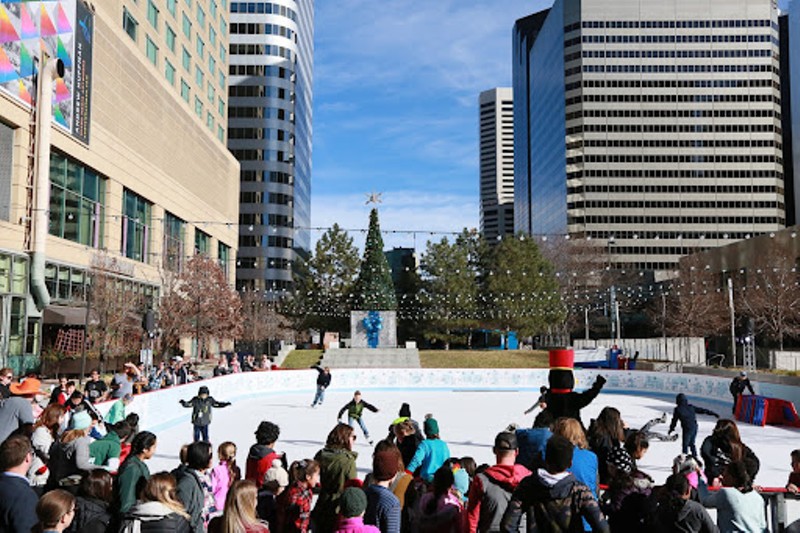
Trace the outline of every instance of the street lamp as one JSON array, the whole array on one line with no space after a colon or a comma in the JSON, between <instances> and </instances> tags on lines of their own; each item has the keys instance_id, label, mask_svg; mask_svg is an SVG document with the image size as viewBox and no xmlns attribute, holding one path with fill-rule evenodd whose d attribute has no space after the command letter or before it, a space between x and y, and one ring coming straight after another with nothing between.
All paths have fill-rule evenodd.
<instances>
[{"instance_id":1,"label":"street lamp","mask_svg":"<svg viewBox=\"0 0 800 533\"><path fill-rule=\"evenodd\" d=\"M612 276L612 281L610 289L611 334L612 340L618 344L620 335L619 310L616 294L616 287ZM612 234L608 239L607 244L608 272L611 276L611 247L616 245L615 238Z\"/></svg>"}]
</instances>

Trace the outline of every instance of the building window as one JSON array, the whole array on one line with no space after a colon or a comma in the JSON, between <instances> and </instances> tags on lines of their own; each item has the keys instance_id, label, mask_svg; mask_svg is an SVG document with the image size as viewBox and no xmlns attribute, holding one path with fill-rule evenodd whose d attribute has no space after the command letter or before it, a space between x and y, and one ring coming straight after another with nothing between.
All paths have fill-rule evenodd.
<instances>
[{"instance_id":1,"label":"building window","mask_svg":"<svg viewBox=\"0 0 800 533\"><path fill-rule=\"evenodd\" d=\"M122 254L126 257L147 263L149 258L149 240L150 236L152 204L141 196L127 189L123 191Z\"/></svg>"},{"instance_id":2,"label":"building window","mask_svg":"<svg viewBox=\"0 0 800 533\"><path fill-rule=\"evenodd\" d=\"M222 63L225 63L227 54L226 50L222 44L220 44L219 51L220 59Z\"/></svg>"},{"instance_id":3,"label":"building window","mask_svg":"<svg viewBox=\"0 0 800 533\"><path fill-rule=\"evenodd\" d=\"M211 47L214 48L217 46L217 37L216 32L213 28L209 28L209 42Z\"/></svg>"},{"instance_id":4,"label":"building window","mask_svg":"<svg viewBox=\"0 0 800 533\"><path fill-rule=\"evenodd\" d=\"M217 6L214 0L211 0L210 5L210 16L212 20L216 19L217 15Z\"/></svg>"},{"instance_id":5,"label":"building window","mask_svg":"<svg viewBox=\"0 0 800 533\"><path fill-rule=\"evenodd\" d=\"M207 97L209 102L212 107L215 99L215 89L213 84L210 80L207 85Z\"/></svg>"},{"instance_id":6,"label":"building window","mask_svg":"<svg viewBox=\"0 0 800 533\"><path fill-rule=\"evenodd\" d=\"M223 36L227 36L228 32L228 27L226 22L224 21L220 21L220 29L221 33Z\"/></svg>"},{"instance_id":7,"label":"building window","mask_svg":"<svg viewBox=\"0 0 800 533\"><path fill-rule=\"evenodd\" d=\"M200 98L201 97L196 96L195 99L195 113L196 113L198 117L202 118L203 112L203 104Z\"/></svg>"},{"instance_id":8,"label":"building window","mask_svg":"<svg viewBox=\"0 0 800 533\"><path fill-rule=\"evenodd\" d=\"M192 31L192 24L188 16L187 16L185 12L182 15L182 29L183 33L186 38L191 39Z\"/></svg>"},{"instance_id":9,"label":"building window","mask_svg":"<svg viewBox=\"0 0 800 533\"><path fill-rule=\"evenodd\" d=\"M205 28L205 19L206 17L205 12L202 8L198 2L197 7L197 20L201 28Z\"/></svg>"},{"instance_id":10,"label":"building window","mask_svg":"<svg viewBox=\"0 0 800 533\"><path fill-rule=\"evenodd\" d=\"M195 254L201 254L208 255L210 251L211 239L210 235L207 234L198 229L195 229Z\"/></svg>"},{"instance_id":11,"label":"building window","mask_svg":"<svg viewBox=\"0 0 800 533\"><path fill-rule=\"evenodd\" d=\"M129 36L133 41L137 41L138 29L138 23L136 20L126 8L123 8L123 29Z\"/></svg>"},{"instance_id":12,"label":"building window","mask_svg":"<svg viewBox=\"0 0 800 533\"><path fill-rule=\"evenodd\" d=\"M218 71L218 83L220 88L224 93L226 86L226 78L224 73L222 70Z\"/></svg>"},{"instance_id":13,"label":"building window","mask_svg":"<svg viewBox=\"0 0 800 533\"><path fill-rule=\"evenodd\" d=\"M196 40L196 50L199 57L201 60L204 56L205 48L205 45L203 41L198 36Z\"/></svg>"},{"instance_id":14,"label":"building window","mask_svg":"<svg viewBox=\"0 0 800 533\"><path fill-rule=\"evenodd\" d=\"M188 83L183 79L181 79L181 97L188 103L190 99L190 87Z\"/></svg>"},{"instance_id":15,"label":"building window","mask_svg":"<svg viewBox=\"0 0 800 533\"><path fill-rule=\"evenodd\" d=\"M207 112L207 126L212 132L215 124L215 120L211 112Z\"/></svg>"},{"instance_id":16,"label":"building window","mask_svg":"<svg viewBox=\"0 0 800 533\"><path fill-rule=\"evenodd\" d=\"M197 87L201 90L204 82L204 74L199 65L195 65L195 74Z\"/></svg>"},{"instance_id":17,"label":"building window","mask_svg":"<svg viewBox=\"0 0 800 533\"><path fill-rule=\"evenodd\" d=\"M153 2L153 0L148 0L147 14L147 18L151 25L158 31L158 26L159 10Z\"/></svg>"},{"instance_id":18,"label":"building window","mask_svg":"<svg viewBox=\"0 0 800 533\"><path fill-rule=\"evenodd\" d=\"M175 44L176 34L169 25L165 25L166 31L166 42L167 46L170 51L175 52Z\"/></svg>"},{"instance_id":19,"label":"building window","mask_svg":"<svg viewBox=\"0 0 800 533\"><path fill-rule=\"evenodd\" d=\"M221 268L225 274L226 278L227 278L229 271L230 253L231 247L219 241L218 246L218 261Z\"/></svg>"},{"instance_id":20,"label":"building window","mask_svg":"<svg viewBox=\"0 0 800 533\"><path fill-rule=\"evenodd\" d=\"M146 54L148 59L153 65L157 65L158 57L158 48L149 36L146 36Z\"/></svg>"},{"instance_id":21,"label":"building window","mask_svg":"<svg viewBox=\"0 0 800 533\"><path fill-rule=\"evenodd\" d=\"M218 112L223 118L225 115L225 103L223 99L222 98L218 98Z\"/></svg>"},{"instance_id":22,"label":"building window","mask_svg":"<svg viewBox=\"0 0 800 533\"><path fill-rule=\"evenodd\" d=\"M165 60L165 76L170 85L174 87L176 70L169 60Z\"/></svg>"},{"instance_id":23,"label":"building window","mask_svg":"<svg viewBox=\"0 0 800 533\"><path fill-rule=\"evenodd\" d=\"M105 179L92 170L75 161L56 153L51 153L51 182L49 224L49 234L95 248L103 247L102 237L104 210Z\"/></svg>"},{"instance_id":24,"label":"building window","mask_svg":"<svg viewBox=\"0 0 800 533\"><path fill-rule=\"evenodd\" d=\"M167 3L167 8L170 14L174 16L175 16L176 12L176 4L177 4L176 0L167 0L166 5Z\"/></svg>"},{"instance_id":25,"label":"building window","mask_svg":"<svg viewBox=\"0 0 800 533\"><path fill-rule=\"evenodd\" d=\"M225 141L224 135L224 131L223 127L218 125L217 130L217 136L220 141L223 142Z\"/></svg>"},{"instance_id":26,"label":"building window","mask_svg":"<svg viewBox=\"0 0 800 533\"><path fill-rule=\"evenodd\" d=\"M184 232L185 222L179 218L166 211L164 223L163 263L165 268L172 271L180 271L184 253Z\"/></svg>"},{"instance_id":27,"label":"building window","mask_svg":"<svg viewBox=\"0 0 800 533\"><path fill-rule=\"evenodd\" d=\"M182 63L183 67L187 72L191 72L191 56L187 49L184 46L182 49Z\"/></svg>"},{"instance_id":28,"label":"building window","mask_svg":"<svg viewBox=\"0 0 800 533\"><path fill-rule=\"evenodd\" d=\"M213 74L216 70L216 61L213 56L209 53L208 60L208 65L210 76L211 74L213 78Z\"/></svg>"}]
</instances>

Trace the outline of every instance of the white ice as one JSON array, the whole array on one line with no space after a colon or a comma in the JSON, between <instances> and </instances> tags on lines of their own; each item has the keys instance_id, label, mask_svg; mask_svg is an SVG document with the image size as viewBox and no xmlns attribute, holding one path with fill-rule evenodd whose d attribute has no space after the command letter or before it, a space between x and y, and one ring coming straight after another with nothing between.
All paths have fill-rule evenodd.
<instances>
[{"instance_id":1,"label":"white ice","mask_svg":"<svg viewBox=\"0 0 800 533\"><path fill-rule=\"evenodd\" d=\"M478 464L495 462L491 450L495 435L513 422L529 428L536 413L526 416L522 413L534 402L538 393L508 392L417 391L408 390L364 391L363 399L377 407L378 413L365 411L364 420L375 443L386 436L388 426L397 416L401 403L406 402L411 406L412 417L421 423L426 413L432 413L439 423L442 438L447 442L453 457L472 456ZM350 392L328 391L323 407L309 408L314 393L289 393L269 394L259 399L242 400L225 409L215 409L209 436L215 447L225 440L233 441L238 447L238 463L243 467L249 447L254 443L254 432L260 420L269 420L281 426L281 434L276 448L286 453L289 461L312 457L322 448L328 433L335 425L338 410L353 397ZM765 487L784 487L790 471L790 452L800 446L797 429L770 426L760 427L738 423L743 441L754 450L762 464L756 482ZM667 433L674 404L656 399L631 395L602 394L581 413L585 425L606 405L617 406L628 426L636 428L666 411L669 415L668 423L652 427L653 431ZM158 453L150 462L151 471L170 470L178 465L178 452L182 444L191 442L192 428L188 410L182 410L182 422L158 432ZM675 442L652 441L646 456L639 463L641 469L650 475L661 484L671 472L672 459L682 451L679 439ZM357 427L358 472L362 479L371 469L371 448ZM699 452L703 439L710 434L716 421L713 417L698 415L699 431L696 444ZM730 415L717 404L705 406L716 410L723 417Z\"/></svg>"}]
</instances>

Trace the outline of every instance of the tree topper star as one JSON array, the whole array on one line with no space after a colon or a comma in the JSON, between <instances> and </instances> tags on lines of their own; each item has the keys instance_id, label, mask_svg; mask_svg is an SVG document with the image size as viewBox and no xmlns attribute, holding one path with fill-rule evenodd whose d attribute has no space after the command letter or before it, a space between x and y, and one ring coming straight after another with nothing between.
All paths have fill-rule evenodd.
<instances>
[{"instance_id":1,"label":"tree topper star","mask_svg":"<svg viewBox=\"0 0 800 533\"><path fill-rule=\"evenodd\" d=\"M382 194L384 193L376 192L371 192L373 193L368 193L366 194L367 198L365 205L374 204L378 204L382 203Z\"/></svg>"}]
</instances>

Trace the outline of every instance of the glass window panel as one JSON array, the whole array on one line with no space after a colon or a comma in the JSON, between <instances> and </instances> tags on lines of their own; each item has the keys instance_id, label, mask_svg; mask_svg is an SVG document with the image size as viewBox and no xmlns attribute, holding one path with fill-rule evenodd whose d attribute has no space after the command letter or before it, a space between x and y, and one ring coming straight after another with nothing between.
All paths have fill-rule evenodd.
<instances>
[{"instance_id":1,"label":"glass window panel","mask_svg":"<svg viewBox=\"0 0 800 533\"><path fill-rule=\"evenodd\" d=\"M64 210L64 221L63 238L77 242L79 242L79 234L78 229L80 213L80 196L70 192L65 193Z\"/></svg>"},{"instance_id":2,"label":"glass window panel","mask_svg":"<svg viewBox=\"0 0 800 533\"><path fill-rule=\"evenodd\" d=\"M59 187L51 187L50 202L49 225L49 234L60 237L63 235L64 199L65 192L63 188Z\"/></svg>"},{"instance_id":3,"label":"glass window panel","mask_svg":"<svg viewBox=\"0 0 800 533\"><path fill-rule=\"evenodd\" d=\"M25 354L38 355L39 353L39 345L41 321L37 319L29 319L25 346Z\"/></svg>"},{"instance_id":4,"label":"glass window panel","mask_svg":"<svg viewBox=\"0 0 800 533\"><path fill-rule=\"evenodd\" d=\"M23 355L25 328L25 298L11 298L11 304L10 327L8 343L9 355Z\"/></svg>"},{"instance_id":5,"label":"glass window panel","mask_svg":"<svg viewBox=\"0 0 800 533\"><path fill-rule=\"evenodd\" d=\"M66 267L60 267L58 273L58 287L57 298L61 300L69 300L70 294L70 269Z\"/></svg>"},{"instance_id":6,"label":"glass window panel","mask_svg":"<svg viewBox=\"0 0 800 533\"><path fill-rule=\"evenodd\" d=\"M11 256L6 254L0 254L0 293L6 293L10 292L11 284Z\"/></svg>"}]
</instances>

